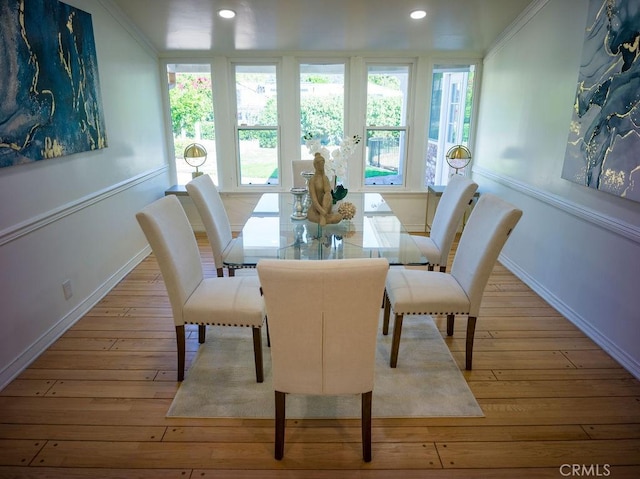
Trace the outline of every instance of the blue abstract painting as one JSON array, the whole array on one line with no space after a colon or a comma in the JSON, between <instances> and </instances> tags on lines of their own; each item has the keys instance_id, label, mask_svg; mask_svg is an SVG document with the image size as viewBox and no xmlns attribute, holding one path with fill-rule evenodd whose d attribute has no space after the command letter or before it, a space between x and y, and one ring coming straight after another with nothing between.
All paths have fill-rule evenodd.
<instances>
[{"instance_id":1,"label":"blue abstract painting","mask_svg":"<svg viewBox=\"0 0 640 479\"><path fill-rule=\"evenodd\" d=\"M96 53L91 15L56 0L0 0L0 167L8 167L106 147L107 141L101 101Z\"/></svg>"},{"instance_id":2,"label":"blue abstract painting","mask_svg":"<svg viewBox=\"0 0 640 479\"><path fill-rule=\"evenodd\" d=\"M586 30L573 115L562 173L562 178L599 190L640 202L640 0L590 0Z\"/></svg>"}]
</instances>

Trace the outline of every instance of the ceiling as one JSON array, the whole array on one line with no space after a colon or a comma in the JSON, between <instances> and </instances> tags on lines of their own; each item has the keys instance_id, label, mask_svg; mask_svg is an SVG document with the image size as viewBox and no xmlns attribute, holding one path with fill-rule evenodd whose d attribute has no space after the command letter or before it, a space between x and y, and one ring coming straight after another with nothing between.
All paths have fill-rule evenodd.
<instances>
[{"instance_id":1,"label":"ceiling","mask_svg":"<svg viewBox=\"0 0 640 479\"><path fill-rule=\"evenodd\" d=\"M183 51L229 54L245 51L348 51L352 52L441 51L464 51L484 54L500 35L526 8L533 0L112 0L117 5L160 54ZM424 20L411 20L408 13L420 7L428 12ZM231 20L218 17L217 10L228 7L238 14Z\"/></svg>"}]
</instances>

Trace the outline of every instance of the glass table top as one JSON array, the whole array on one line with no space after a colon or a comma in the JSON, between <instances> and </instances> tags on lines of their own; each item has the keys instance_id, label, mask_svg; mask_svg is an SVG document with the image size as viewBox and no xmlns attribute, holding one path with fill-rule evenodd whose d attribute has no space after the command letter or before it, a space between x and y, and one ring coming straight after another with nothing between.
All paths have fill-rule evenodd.
<instances>
[{"instance_id":1,"label":"glass table top","mask_svg":"<svg viewBox=\"0 0 640 479\"><path fill-rule=\"evenodd\" d=\"M291 218L294 208L294 196L290 193L266 193L260 199L238 237L228 245L223 254L225 265L235 267L254 267L261 258L314 260L353 258L386 257L391 265L427 265L427 260L420 252L412 238L388 206L381 194L372 193L350 193L345 201L353 203L356 208L356 214L353 219L322 227L305 219L301 220Z\"/></svg>"}]
</instances>

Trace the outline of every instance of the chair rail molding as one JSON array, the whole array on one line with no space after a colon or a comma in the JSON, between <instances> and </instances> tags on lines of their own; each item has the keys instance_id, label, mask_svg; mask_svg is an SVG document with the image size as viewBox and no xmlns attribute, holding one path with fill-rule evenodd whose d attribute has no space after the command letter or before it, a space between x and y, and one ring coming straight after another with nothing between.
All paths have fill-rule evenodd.
<instances>
[{"instance_id":1,"label":"chair rail molding","mask_svg":"<svg viewBox=\"0 0 640 479\"><path fill-rule=\"evenodd\" d=\"M164 166L145 172L113 185L76 200L60 206L47 212L29 219L0 231L0 247L18 239L59 220L107 199L135 186L147 181L166 172L169 166L165 165Z\"/></svg>"},{"instance_id":2,"label":"chair rail molding","mask_svg":"<svg viewBox=\"0 0 640 479\"><path fill-rule=\"evenodd\" d=\"M498 174L484 168L475 166L472 173L477 174L503 185L528 196L550 205L574 216L598 226L608 231L626 238L640 244L640 227L624 221L604 215L558 196L509 177L504 175Z\"/></svg>"}]
</instances>

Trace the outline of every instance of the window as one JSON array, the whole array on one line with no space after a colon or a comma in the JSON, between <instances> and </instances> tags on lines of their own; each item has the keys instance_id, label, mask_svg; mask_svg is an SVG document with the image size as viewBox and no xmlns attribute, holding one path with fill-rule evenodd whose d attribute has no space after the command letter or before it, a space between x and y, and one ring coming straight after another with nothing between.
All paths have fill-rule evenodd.
<instances>
[{"instance_id":1,"label":"window","mask_svg":"<svg viewBox=\"0 0 640 479\"><path fill-rule=\"evenodd\" d=\"M345 65L341 63L314 64L306 63L300 65L300 118L301 140L301 158L310 158L303 139L304 135L310 134L319 139L323 145L339 145L344 136L345 72Z\"/></svg>"},{"instance_id":2,"label":"window","mask_svg":"<svg viewBox=\"0 0 640 479\"><path fill-rule=\"evenodd\" d=\"M420 85L416 83L416 71L427 71L429 58L336 58L324 57L297 59L293 56L253 58L217 58L180 63L180 59L167 59L168 91L177 181L181 185L189 181L196 169L183 159L185 148L192 143L199 143L207 149L207 161L197 170L211 175L215 183L226 190L287 190L291 185L290 160L311 158L304 137L310 133L333 153L345 137L357 136L360 140L348 162L347 172L336 180L353 189L386 189L422 188L431 184L444 185L455 170L450 168L445 157L447 151L454 145L469 145L473 129L474 88L479 70L470 62L441 60L430 68L433 86L418 93L428 99L416 104L413 94ZM428 119L423 131L411 131L412 119ZM214 108L218 124L214 125Z\"/></svg>"},{"instance_id":3,"label":"window","mask_svg":"<svg viewBox=\"0 0 640 479\"><path fill-rule=\"evenodd\" d=\"M236 101L236 112L237 118L236 139L238 147L239 169L240 185L279 185L278 159L279 143L276 65L242 65L238 64L234 66Z\"/></svg>"},{"instance_id":4,"label":"window","mask_svg":"<svg viewBox=\"0 0 640 479\"><path fill-rule=\"evenodd\" d=\"M468 147L471 127L473 96L474 74L475 70L474 65L457 65L447 66L435 65L433 72L433 76L426 165L425 186L431 184L446 185L450 176L456 171L448 165L445 157L448 150L453 146L461 144ZM459 169L459 173L464 175L464 169Z\"/></svg>"},{"instance_id":5,"label":"window","mask_svg":"<svg viewBox=\"0 0 640 479\"><path fill-rule=\"evenodd\" d=\"M402 185L405 166L407 135L407 110L410 69L410 65L368 65L367 71L366 152L365 156L364 179L364 185Z\"/></svg>"},{"instance_id":6,"label":"window","mask_svg":"<svg viewBox=\"0 0 640 479\"><path fill-rule=\"evenodd\" d=\"M185 184L192 179L196 169L184 160L184 152L186 147L193 143L198 143L205 147L207 154L205 163L198 167L198 171L211 175L214 182L218 184L214 119L213 112L212 83L211 69L209 64L168 64L167 69L171 122L173 134L174 153L178 184Z\"/></svg>"}]
</instances>

